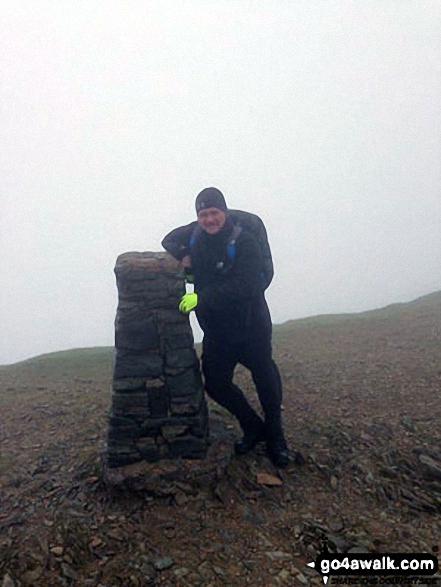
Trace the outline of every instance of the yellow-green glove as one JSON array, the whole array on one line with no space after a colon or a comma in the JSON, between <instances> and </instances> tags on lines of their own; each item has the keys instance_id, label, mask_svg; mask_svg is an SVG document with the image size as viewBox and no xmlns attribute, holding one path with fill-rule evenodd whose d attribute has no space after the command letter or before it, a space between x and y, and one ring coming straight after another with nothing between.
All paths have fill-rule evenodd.
<instances>
[{"instance_id":1,"label":"yellow-green glove","mask_svg":"<svg viewBox=\"0 0 441 587\"><path fill-rule=\"evenodd\" d=\"M181 301L179 305L179 309L181 312L188 313L192 310L197 306L198 298L197 294L195 293L186 293L181 299Z\"/></svg>"}]
</instances>

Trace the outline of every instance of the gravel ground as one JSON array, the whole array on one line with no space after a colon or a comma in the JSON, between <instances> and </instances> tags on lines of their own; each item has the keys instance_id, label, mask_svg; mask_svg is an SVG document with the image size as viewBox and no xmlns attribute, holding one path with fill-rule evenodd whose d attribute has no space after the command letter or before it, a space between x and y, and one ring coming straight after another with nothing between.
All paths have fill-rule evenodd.
<instances>
[{"instance_id":1,"label":"gravel ground","mask_svg":"<svg viewBox=\"0 0 441 587\"><path fill-rule=\"evenodd\" d=\"M0 368L1 451L0 458L0 577L3 587L34 586L222 586L323 585L320 575L307 566L325 547L334 552L422 552L438 554L441 546L441 292L412 302L362 314L319 318L287 323L275 328L274 349L284 383L284 421L293 460L286 470L278 470L269 462L262 445L245 457L230 456L215 479L201 488L181 478L161 490L131 491L112 490L104 483L102 461L110 400L110 356L93 362L83 350L84 360L68 365L32 361ZM224 440L231 444L239 430L226 412L210 403L212 422L223 421ZM256 406L256 397L248 373L239 367L236 379Z\"/></svg>"}]
</instances>

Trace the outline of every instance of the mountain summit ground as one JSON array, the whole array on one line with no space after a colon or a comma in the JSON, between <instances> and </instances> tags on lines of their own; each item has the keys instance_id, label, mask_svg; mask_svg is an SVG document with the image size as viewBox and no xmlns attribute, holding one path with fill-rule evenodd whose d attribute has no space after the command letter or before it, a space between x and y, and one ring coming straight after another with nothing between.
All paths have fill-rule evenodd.
<instances>
[{"instance_id":1,"label":"mountain summit ground","mask_svg":"<svg viewBox=\"0 0 441 587\"><path fill-rule=\"evenodd\" d=\"M285 471L278 471L266 456L264 446L241 458L230 454L213 482L198 488L183 479L142 491L110 489L103 481L103 459L112 372L112 348L80 349L56 353L0 368L0 578L3 587L34 586L224 586L323 585L320 575L307 565L326 547L333 552L427 553L439 555L441 539L441 291L411 302L359 314L320 317L291 321L274 328L274 353L284 381L284 421L293 460ZM230 445L239 431L226 412L210 403L212 425ZM253 385L245 369L237 369L237 381L257 407Z\"/></svg>"}]
</instances>

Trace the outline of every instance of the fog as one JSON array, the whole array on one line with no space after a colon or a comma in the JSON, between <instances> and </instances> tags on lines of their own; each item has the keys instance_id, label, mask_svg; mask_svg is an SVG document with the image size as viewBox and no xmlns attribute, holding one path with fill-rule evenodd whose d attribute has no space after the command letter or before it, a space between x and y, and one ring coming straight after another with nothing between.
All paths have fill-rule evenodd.
<instances>
[{"instance_id":1,"label":"fog","mask_svg":"<svg viewBox=\"0 0 441 587\"><path fill-rule=\"evenodd\" d=\"M228 206L258 213L267 227L276 273L267 295L274 323L324 313L357 312L411 299L441 288L441 121L441 2L424 0L286 0L183 0L41 1L1 0L0 154L1 246L0 365L40 354L75 347L112 345L117 293L113 270L118 254L128 251L162 250L161 239L173 228L195 219L194 198L203 187L216 186L224 193Z\"/></svg>"}]
</instances>

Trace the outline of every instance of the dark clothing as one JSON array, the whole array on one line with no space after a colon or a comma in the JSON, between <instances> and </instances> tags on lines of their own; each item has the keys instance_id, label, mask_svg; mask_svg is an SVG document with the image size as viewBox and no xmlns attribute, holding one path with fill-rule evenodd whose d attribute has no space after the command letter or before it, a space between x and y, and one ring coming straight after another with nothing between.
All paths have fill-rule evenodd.
<instances>
[{"instance_id":1,"label":"dark clothing","mask_svg":"<svg viewBox=\"0 0 441 587\"><path fill-rule=\"evenodd\" d=\"M202 230L191 249L192 270L194 275L195 292L199 295L196 310L198 321L206 337L227 343L252 341L257 337L261 339L270 340L272 327L270 315L265 298L261 280L262 263L258 244L252 234L243 229L235 244L235 258L233 264L228 256L227 247L234 225L232 218L228 216L225 225L217 234L211 235ZM185 246L185 255L190 251L188 243L195 226L188 225L173 231L165 237L162 244L175 257L181 246Z\"/></svg>"},{"instance_id":2,"label":"dark clothing","mask_svg":"<svg viewBox=\"0 0 441 587\"><path fill-rule=\"evenodd\" d=\"M227 213L227 206L223 194L216 188L212 187L210 188L206 188L199 193L196 199L195 205L197 214L199 211L207 208L214 207L219 209Z\"/></svg>"},{"instance_id":3,"label":"dark clothing","mask_svg":"<svg viewBox=\"0 0 441 587\"><path fill-rule=\"evenodd\" d=\"M264 276L263 285L265 291L270 284L274 275L274 271L271 252L268 242L265 226L259 216L251 213L239 210L228 210L228 214L235 224L240 226L255 237L258 242L259 246L263 272ZM198 223L195 221L187 225L178 228L172 231L163 239L162 244L164 248L178 260L182 260L183 257L190 254L190 239Z\"/></svg>"},{"instance_id":4,"label":"dark clothing","mask_svg":"<svg viewBox=\"0 0 441 587\"><path fill-rule=\"evenodd\" d=\"M268 441L284 444L281 420L282 385L277 367L272 358L271 341L272 326L261 277L262 269L262 257L258 242L251 233L243 229L236 240L234 263L229 257L227 248L234 226L233 217L228 215L224 227L213 236L202 230L191 248L188 244L195 227L195 223L173 230L162 242L165 249L179 260L190 252L195 290L199 298L195 314L204 333L202 363L206 390L212 398L236 416L246 435L255 433L264 426L262 421L250 406L241 390L233 382L234 368L239 363L250 369L265 416L265 424Z\"/></svg>"},{"instance_id":5,"label":"dark clothing","mask_svg":"<svg viewBox=\"0 0 441 587\"><path fill-rule=\"evenodd\" d=\"M265 417L265 431L267 440L270 444L285 445L281 419L282 386L279 371L271 355L271 346L257 341L257 344L223 346L218 346L215 341L204 338L203 344L202 365L206 390L209 396L237 418L245 434L250 435L256 434L264 428L262 420L251 407L241 389L233 383L234 370L238 362L250 370Z\"/></svg>"},{"instance_id":6,"label":"dark clothing","mask_svg":"<svg viewBox=\"0 0 441 587\"><path fill-rule=\"evenodd\" d=\"M214 235L202 232L192 247L191 256L195 288L198 298L196 313L200 325L206 336L228 344L251 341L257 337L267 339L271 338L271 319L260 282L261 262L257 244L253 236L245 231L241 233L235 245L235 259L232 265L227 252L227 244L233 228L233 221L229 218L220 232Z\"/></svg>"}]
</instances>

